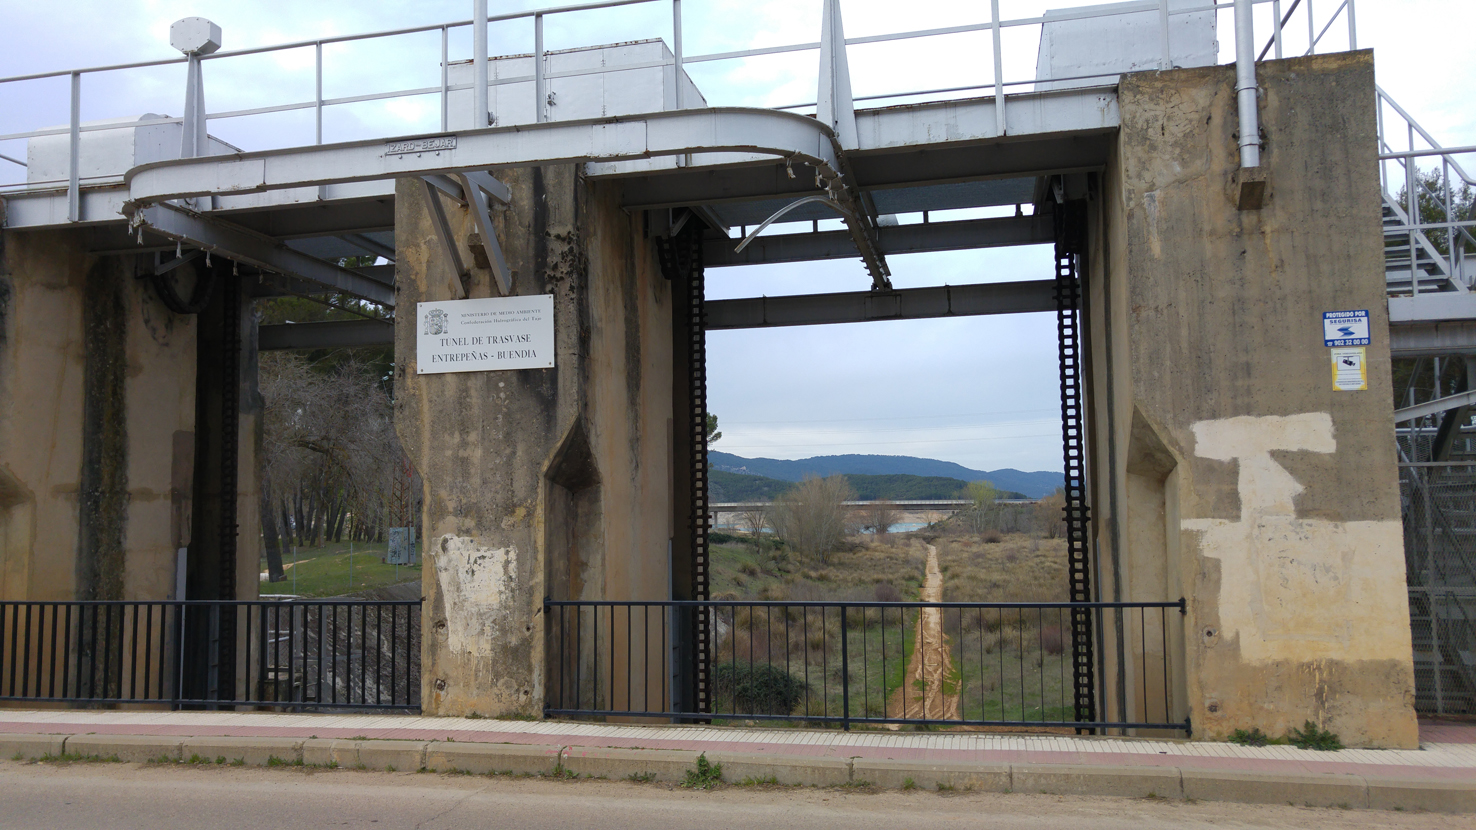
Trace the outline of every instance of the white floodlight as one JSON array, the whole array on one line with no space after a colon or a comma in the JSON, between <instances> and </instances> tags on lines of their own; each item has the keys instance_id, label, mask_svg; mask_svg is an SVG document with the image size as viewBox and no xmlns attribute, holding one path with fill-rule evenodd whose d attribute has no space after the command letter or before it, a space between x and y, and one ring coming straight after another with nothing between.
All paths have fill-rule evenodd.
<instances>
[{"instance_id":1,"label":"white floodlight","mask_svg":"<svg viewBox=\"0 0 1476 830\"><path fill-rule=\"evenodd\" d=\"M220 26L207 19L200 17L187 17L172 24L170 30L170 42L173 47L188 55L202 56L211 54L218 50L222 43L222 31Z\"/></svg>"}]
</instances>

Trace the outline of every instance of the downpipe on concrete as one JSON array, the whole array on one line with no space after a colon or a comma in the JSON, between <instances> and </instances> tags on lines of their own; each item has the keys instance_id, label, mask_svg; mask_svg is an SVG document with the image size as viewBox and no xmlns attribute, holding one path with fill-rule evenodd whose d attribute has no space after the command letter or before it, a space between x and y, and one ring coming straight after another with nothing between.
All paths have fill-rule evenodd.
<instances>
[{"instance_id":1,"label":"downpipe on concrete","mask_svg":"<svg viewBox=\"0 0 1476 830\"><path fill-rule=\"evenodd\" d=\"M1256 75L1254 37L1252 13L1252 0L1235 0L1234 17L1236 44L1236 59L1240 162L1241 169L1260 167L1260 147L1257 98L1258 93Z\"/></svg>"}]
</instances>

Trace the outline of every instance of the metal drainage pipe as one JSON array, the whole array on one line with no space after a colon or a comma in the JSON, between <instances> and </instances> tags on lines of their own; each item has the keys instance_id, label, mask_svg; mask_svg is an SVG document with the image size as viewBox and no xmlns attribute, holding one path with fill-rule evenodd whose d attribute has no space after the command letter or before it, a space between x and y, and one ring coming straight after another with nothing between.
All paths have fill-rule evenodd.
<instances>
[{"instance_id":1,"label":"metal drainage pipe","mask_svg":"<svg viewBox=\"0 0 1476 830\"><path fill-rule=\"evenodd\" d=\"M1253 0L1235 0L1234 13L1236 44L1236 61L1240 159L1242 168L1260 167L1260 145L1257 100L1257 88L1252 7Z\"/></svg>"}]
</instances>

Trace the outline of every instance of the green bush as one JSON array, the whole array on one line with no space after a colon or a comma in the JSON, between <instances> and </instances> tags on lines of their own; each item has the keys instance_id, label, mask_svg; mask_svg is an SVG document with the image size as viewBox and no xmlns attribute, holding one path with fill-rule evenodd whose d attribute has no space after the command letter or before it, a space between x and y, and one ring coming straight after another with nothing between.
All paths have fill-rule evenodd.
<instances>
[{"instance_id":1,"label":"green bush","mask_svg":"<svg viewBox=\"0 0 1476 830\"><path fill-rule=\"evenodd\" d=\"M1301 730L1295 729L1290 730L1287 737L1292 744L1300 748L1324 751L1336 751L1344 748L1339 738L1336 734L1322 728L1308 719Z\"/></svg>"},{"instance_id":2,"label":"green bush","mask_svg":"<svg viewBox=\"0 0 1476 830\"><path fill-rule=\"evenodd\" d=\"M742 537L726 532L713 530L708 533L708 543L715 544L746 543L749 541L747 537Z\"/></svg>"},{"instance_id":3,"label":"green bush","mask_svg":"<svg viewBox=\"0 0 1476 830\"><path fill-rule=\"evenodd\" d=\"M753 664L730 662L718 665L714 671L715 688L718 694L731 700L734 713L773 714L790 714L804 697L809 688L806 684L783 669L769 664Z\"/></svg>"},{"instance_id":4,"label":"green bush","mask_svg":"<svg viewBox=\"0 0 1476 830\"><path fill-rule=\"evenodd\" d=\"M1232 732L1228 740L1232 743L1245 746L1264 747L1273 741L1260 728L1256 727L1248 731L1243 729L1237 729Z\"/></svg>"}]
</instances>

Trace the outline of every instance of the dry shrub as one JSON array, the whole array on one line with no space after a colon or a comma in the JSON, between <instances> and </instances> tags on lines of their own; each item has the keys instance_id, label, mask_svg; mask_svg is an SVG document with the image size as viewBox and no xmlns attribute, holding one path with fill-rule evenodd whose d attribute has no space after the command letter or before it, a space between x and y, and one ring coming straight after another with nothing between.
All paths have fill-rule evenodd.
<instances>
[{"instance_id":1,"label":"dry shrub","mask_svg":"<svg viewBox=\"0 0 1476 830\"><path fill-rule=\"evenodd\" d=\"M873 592L874 600L878 602L900 602L902 598L901 594L895 586L888 582L880 582L875 585Z\"/></svg>"},{"instance_id":2,"label":"dry shrub","mask_svg":"<svg viewBox=\"0 0 1476 830\"><path fill-rule=\"evenodd\" d=\"M1042 628L1039 633L1040 648L1047 654L1056 655L1062 654L1064 650L1064 638L1060 626L1050 625Z\"/></svg>"},{"instance_id":3,"label":"dry shrub","mask_svg":"<svg viewBox=\"0 0 1476 830\"><path fill-rule=\"evenodd\" d=\"M788 585L787 599L796 602L810 602L823 601L826 593L822 587L808 580L800 580Z\"/></svg>"},{"instance_id":4,"label":"dry shrub","mask_svg":"<svg viewBox=\"0 0 1476 830\"><path fill-rule=\"evenodd\" d=\"M995 530L988 530L980 536L984 542L990 544L997 544L1001 542L1003 538L1002 534Z\"/></svg>"}]
</instances>

